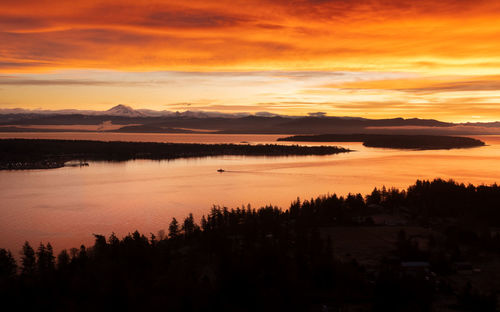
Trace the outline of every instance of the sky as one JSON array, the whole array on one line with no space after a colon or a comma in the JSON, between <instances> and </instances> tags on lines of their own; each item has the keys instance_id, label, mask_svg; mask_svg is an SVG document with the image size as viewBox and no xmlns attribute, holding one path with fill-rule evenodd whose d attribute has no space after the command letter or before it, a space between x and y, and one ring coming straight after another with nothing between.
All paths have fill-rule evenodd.
<instances>
[{"instance_id":1,"label":"sky","mask_svg":"<svg viewBox=\"0 0 500 312\"><path fill-rule=\"evenodd\" d=\"M292 115L306 115L313 112L324 112L330 116L357 116L369 118L416 117L456 122L500 120L500 2L476 0L419 0L270 0L110 1L80 0L64 1L2 0L0 17L0 108L57 109L86 109L104 110L118 104L157 110L209 110L225 112L268 112Z\"/></svg>"}]
</instances>

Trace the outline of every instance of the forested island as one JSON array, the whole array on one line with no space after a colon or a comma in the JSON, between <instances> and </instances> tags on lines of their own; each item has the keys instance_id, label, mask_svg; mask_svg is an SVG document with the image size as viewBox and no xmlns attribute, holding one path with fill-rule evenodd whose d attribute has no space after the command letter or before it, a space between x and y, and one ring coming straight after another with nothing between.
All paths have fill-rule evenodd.
<instances>
[{"instance_id":1,"label":"forested island","mask_svg":"<svg viewBox=\"0 0 500 312\"><path fill-rule=\"evenodd\" d=\"M0 170L33 169L46 169L63 167L66 162L73 160L79 160L84 161L89 160L122 161L134 159L151 159L155 160L198 157L230 155L265 156L321 155L328 155L349 152L350 150L339 147L329 146L319 146L311 147L294 145L288 146L273 144L258 145L242 144L203 144L169 143L131 142L114 142L75 140L20 139L0 139Z\"/></svg>"},{"instance_id":2,"label":"forested island","mask_svg":"<svg viewBox=\"0 0 500 312\"><path fill-rule=\"evenodd\" d=\"M136 231L122 238L95 234L95 245L63 250L56 256L51 245L47 242L32 246L27 242L22 246L20 260L16 261L12 251L0 249L0 299L4 308L13 307L17 310L86 311L156 310L173 311L497 311L500 269L500 186L466 185L440 179L432 181L419 181L405 190L376 188L369 195L351 194L344 196L330 195L308 200L297 199L285 210L271 206L255 209L249 206L233 209L215 207L197 223L191 214L183 220L172 219L166 231L145 235Z\"/></svg>"},{"instance_id":3,"label":"forested island","mask_svg":"<svg viewBox=\"0 0 500 312\"><path fill-rule=\"evenodd\" d=\"M450 136L428 135L401 135L379 134L323 134L319 135L298 135L278 139L278 141L311 142L363 142L363 146L372 147L404 149L413 149L428 150L443 149L468 148L484 146L485 142L469 137Z\"/></svg>"}]
</instances>

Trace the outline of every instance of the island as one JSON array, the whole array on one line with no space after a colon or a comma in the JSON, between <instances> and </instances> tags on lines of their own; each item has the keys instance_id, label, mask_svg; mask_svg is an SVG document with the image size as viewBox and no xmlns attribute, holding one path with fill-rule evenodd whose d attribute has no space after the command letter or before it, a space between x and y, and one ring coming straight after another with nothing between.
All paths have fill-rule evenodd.
<instances>
[{"instance_id":1,"label":"island","mask_svg":"<svg viewBox=\"0 0 500 312\"><path fill-rule=\"evenodd\" d=\"M278 139L278 141L311 142L363 142L363 146L372 147L402 149L427 150L465 148L484 146L485 143L477 139L467 137L451 136L429 135L401 135L379 134L322 134L320 135L298 135Z\"/></svg>"},{"instance_id":2,"label":"island","mask_svg":"<svg viewBox=\"0 0 500 312\"><path fill-rule=\"evenodd\" d=\"M81 161L93 160L102 161L124 161L134 159L150 159L155 160L200 157L231 155L262 156L289 156L312 155L329 155L350 152L349 149L333 146L316 146L312 147L295 145L289 146L274 144L261 144L257 145L243 144L199 144L177 143L129 142L113 141L113 142L82 140L20 139L0 139L0 170L37 169L49 169L63 167L66 162L74 160Z\"/></svg>"}]
</instances>

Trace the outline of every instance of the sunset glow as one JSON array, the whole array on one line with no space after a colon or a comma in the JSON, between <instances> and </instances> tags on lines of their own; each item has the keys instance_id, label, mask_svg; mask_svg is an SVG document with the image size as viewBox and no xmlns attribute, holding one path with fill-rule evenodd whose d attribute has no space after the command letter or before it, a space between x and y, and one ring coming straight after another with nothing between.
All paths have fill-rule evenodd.
<instances>
[{"instance_id":1,"label":"sunset glow","mask_svg":"<svg viewBox=\"0 0 500 312\"><path fill-rule=\"evenodd\" d=\"M398 117L434 118L446 121L485 121L500 120L500 3L496 1L435 1L323 0L267 1L263 0L231 1L75 1L59 3L52 1L18 1L4 0L0 12L0 108L59 109L106 109L118 104L160 110L210 110L226 112L268 112L300 116L320 111L332 116L355 116L375 118Z\"/></svg>"}]
</instances>

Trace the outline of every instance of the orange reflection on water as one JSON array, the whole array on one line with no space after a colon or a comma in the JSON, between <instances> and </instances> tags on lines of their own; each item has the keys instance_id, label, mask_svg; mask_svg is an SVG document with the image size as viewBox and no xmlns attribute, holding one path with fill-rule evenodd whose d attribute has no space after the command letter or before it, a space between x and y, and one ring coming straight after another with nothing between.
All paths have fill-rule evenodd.
<instances>
[{"instance_id":1,"label":"orange reflection on water","mask_svg":"<svg viewBox=\"0 0 500 312\"><path fill-rule=\"evenodd\" d=\"M480 137L490 145L472 149L433 151L405 151L386 149L365 148L359 143L338 143L357 151L350 153L329 156L281 157L252 157L232 156L161 161L140 160L124 162L92 162L89 167L77 168L68 167L51 170L7 171L0 172L0 247L8 248L17 253L24 241L28 240L33 244L50 241L57 250L92 243L92 233L109 234L114 232L121 236L137 229L145 234L167 228L172 217L182 218L192 211L198 219L214 205L233 207L249 204L255 207L271 203L285 208L297 197L309 198L328 193L345 194L349 192L369 193L375 186L392 186L403 188L413 183L417 179L452 178L460 182L479 184L484 183L490 184L500 180L500 169L496 166L500 153L500 137L496 136ZM133 140L183 142L273 142L279 136L183 135L133 135L118 135L120 140ZM66 138L66 134L29 134L38 137ZM86 138L101 134L81 134L78 139ZM224 168L227 172L217 173L217 168Z\"/></svg>"}]
</instances>

